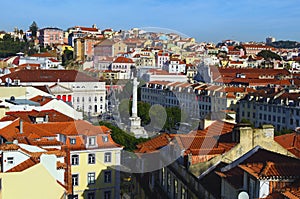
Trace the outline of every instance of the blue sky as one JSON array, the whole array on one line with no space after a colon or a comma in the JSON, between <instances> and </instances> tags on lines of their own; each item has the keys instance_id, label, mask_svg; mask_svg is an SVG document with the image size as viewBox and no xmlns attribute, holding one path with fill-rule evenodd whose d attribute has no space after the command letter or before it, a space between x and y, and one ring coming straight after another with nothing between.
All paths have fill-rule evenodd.
<instances>
[{"instance_id":1,"label":"blue sky","mask_svg":"<svg viewBox=\"0 0 300 199\"><path fill-rule=\"evenodd\" d=\"M155 27L171 29L181 32L191 37L195 37L199 41L211 41L216 42L226 39L232 39L240 41L264 41L267 36L273 36L279 40L295 40L300 41L300 9L299 0L204 0L124 0L122 1L114 0L29 0L25 1L19 0L12 0L8 1L1 1L0 22L0 30L12 31L16 26L22 29L27 29L34 20L40 28L48 26L57 27L64 29L77 25L88 26L96 23L99 29L108 28L112 28L116 30L123 29L129 29L135 27Z\"/></svg>"}]
</instances>

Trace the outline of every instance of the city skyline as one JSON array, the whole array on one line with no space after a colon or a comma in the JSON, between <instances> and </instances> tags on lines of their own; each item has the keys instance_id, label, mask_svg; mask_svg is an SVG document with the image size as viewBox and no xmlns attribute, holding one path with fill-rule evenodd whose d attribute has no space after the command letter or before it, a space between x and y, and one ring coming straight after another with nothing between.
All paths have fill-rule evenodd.
<instances>
[{"instance_id":1,"label":"city skyline","mask_svg":"<svg viewBox=\"0 0 300 199\"><path fill-rule=\"evenodd\" d=\"M219 42L225 39L231 39L241 41L264 41L266 37L272 36L279 40L291 40L300 41L300 36L297 34L300 30L295 26L300 15L300 7L295 0L290 0L283 3L277 0L267 1L239 1L235 0L227 1L222 0L218 1L200 2L195 0L189 1L178 0L172 1L168 0L161 2L157 0L153 0L149 1L145 0L114 1L102 0L99 1L91 0L87 2L80 0L75 2L68 0L64 1L52 0L39 1L35 0L27 1L25 4L19 0L1 2L3 7L13 8L13 16L11 8L2 10L2 22L0 26L0 30L12 31L14 27L26 30L35 20L39 28L51 26L60 28L65 30L70 27L78 25L83 26L91 26L96 23L99 29L109 28L126 30L133 28L157 27L161 30L165 29L174 30L190 37L195 37L198 41L215 42Z\"/></svg>"}]
</instances>

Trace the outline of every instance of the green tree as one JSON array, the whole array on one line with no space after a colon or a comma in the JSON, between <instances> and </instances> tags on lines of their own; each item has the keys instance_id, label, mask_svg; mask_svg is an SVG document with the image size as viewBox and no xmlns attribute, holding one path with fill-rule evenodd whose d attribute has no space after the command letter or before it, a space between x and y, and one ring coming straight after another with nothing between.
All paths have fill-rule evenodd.
<instances>
[{"instance_id":1,"label":"green tree","mask_svg":"<svg viewBox=\"0 0 300 199\"><path fill-rule=\"evenodd\" d=\"M73 51L66 49L65 49L62 56L62 64L63 66L67 66L70 62L71 61L73 60Z\"/></svg>"},{"instance_id":2,"label":"green tree","mask_svg":"<svg viewBox=\"0 0 300 199\"><path fill-rule=\"evenodd\" d=\"M38 27L35 21L32 21L34 22L30 25L29 29L32 33L32 37L35 39L37 36Z\"/></svg>"},{"instance_id":3,"label":"green tree","mask_svg":"<svg viewBox=\"0 0 300 199\"><path fill-rule=\"evenodd\" d=\"M123 148L128 151L133 151L136 149L136 145L137 145L150 139L140 138L138 138L138 139L131 135L127 133L121 129L111 124L106 122L100 121L99 124L94 124L97 125L103 125L111 129L112 131L111 135L113 140L117 143L125 147Z\"/></svg>"},{"instance_id":4,"label":"green tree","mask_svg":"<svg viewBox=\"0 0 300 199\"><path fill-rule=\"evenodd\" d=\"M17 53L21 51L22 52L24 52L26 48L25 42L21 42L20 39L17 38L15 39L8 34L7 34L1 39L0 40L0 57L6 57L13 56Z\"/></svg>"},{"instance_id":5,"label":"green tree","mask_svg":"<svg viewBox=\"0 0 300 199\"><path fill-rule=\"evenodd\" d=\"M256 55L262 57L266 60L273 59L278 60L282 60L282 58L277 54L269 50L263 50Z\"/></svg>"}]
</instances>

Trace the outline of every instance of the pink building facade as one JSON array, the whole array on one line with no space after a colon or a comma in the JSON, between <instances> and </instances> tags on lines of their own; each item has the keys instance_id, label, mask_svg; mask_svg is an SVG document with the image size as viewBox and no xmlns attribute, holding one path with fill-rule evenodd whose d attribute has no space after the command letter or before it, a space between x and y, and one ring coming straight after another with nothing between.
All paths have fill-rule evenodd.
<instances>
[{"instance_id":1,"label":"pink building facade","mask_svg":"<svg viewBox=\"0 0 300 199\"><path fill-rule=\"evenodd\" d=\"M54 44L62 44L64 43L63 30L56 28L44 28L39 30L39 41L40 45L44 46L45 48L47 45L52 46Z\"/></svg>"}]
</instances>

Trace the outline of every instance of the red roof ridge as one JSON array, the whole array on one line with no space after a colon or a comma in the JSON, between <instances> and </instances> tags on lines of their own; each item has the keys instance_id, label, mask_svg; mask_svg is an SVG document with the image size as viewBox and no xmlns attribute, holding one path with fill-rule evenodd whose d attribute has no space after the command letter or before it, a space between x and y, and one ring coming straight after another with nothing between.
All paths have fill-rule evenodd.
<instances>
[{"instance_id":1,"label":"red roof ridge","mask_svg":"<svg viewBox=\"0 0 300 199\"><path fill-rule=\"evenodd\" d=\"M40 162L35 159L30 157L28 160L26 160L23 162L12 168L5 172L21 172L39 163Z\"/></svg>"}]
</instances>

